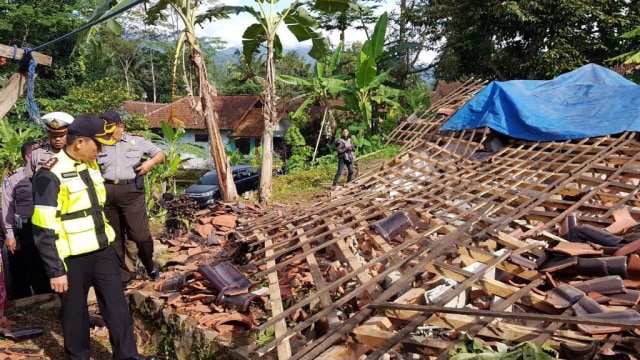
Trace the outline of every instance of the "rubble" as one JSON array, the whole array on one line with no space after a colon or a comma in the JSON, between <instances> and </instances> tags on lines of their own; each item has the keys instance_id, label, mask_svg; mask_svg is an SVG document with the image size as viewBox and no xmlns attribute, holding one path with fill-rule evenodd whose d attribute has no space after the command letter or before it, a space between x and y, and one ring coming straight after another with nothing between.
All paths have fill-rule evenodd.
<instances>
[{"instance_id":1,"label":"rubble","mask_svg":"<svg viewBox=\"0 0 640 360\"><path fill-rule=\"evenodd\" d=\"M515 140L491 148L492 136L488 128L446 133L437 131L444 118L436 109L457 109L485 84L471 79L424 111L403 122L389 138L403 147L398 157L367 170L348 186L328 191L327 197L299 206L268 211L252 204L220 203L194 214L193 227L180 229L164 239L169 253L161 279L151 288L132 289L139 296L153 301L157 312L186 315L198 329L211 332L218 341L224 339L237 356L255 358L269 355L289 359L343 358L347 359L414 358L446 359L463 338L480 341L494 350L499 342L511 344L509 350L550 348L562 355L585 352L593 356L630 358L639 352L637 307L640 299L640 256L635 253L640 246L636 223L640 218L640 144L635 133L560 142L537 143Z\"/></svg>"}]
</instances>

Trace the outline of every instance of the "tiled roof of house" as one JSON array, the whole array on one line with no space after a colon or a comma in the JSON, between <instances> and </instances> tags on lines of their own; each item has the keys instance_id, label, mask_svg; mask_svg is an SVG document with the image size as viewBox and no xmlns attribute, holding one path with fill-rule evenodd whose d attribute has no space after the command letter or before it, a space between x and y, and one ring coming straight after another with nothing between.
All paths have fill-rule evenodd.
<instances>
[{"instance_id":1,"label":"tiled roof of house","mask_svg":"<svg viewBox=\"0 0 640 360\"><path fill-rule=\"evenodd\" d=\"M264 124L261 105L259 102L258 106L254 107L233 129L229 136L237 138L261 138L264 130ZM302 101L301 100L287 103L285 99L279 99L277 104L278 118L278 122L289 112L295 111L299 106Z\"/></svg>"},{"instance_id":2,"label":"tiled roof of house","mask_svg":"<svg viewBox=\"0 0 640 360\"><path fill-rule=\"evenodd\" d=\"M447 82L442 80L438 81L437 85L430 95L430 100L431 104L437 103L442 99L447 97L461 87L464 83L460 81L452 82Z\"/></svg>"},{"instance_id":3,"label":"tiled roof of house","mask_svg":"<svg viewBox=\"0 0 640 360\"><path fill-rule=\"evenodd\" d=\"M218 116L218 126L221 131L231 131L230 136L240 138L258 138L262 137L264 127L262 113L262 101L258 95L220 95L214 98L214 103ZM172 110L177 119L183 122L185 130L203 130L207 128L204 119L192 106L192 98L184 97L171 104L150 103L135 101L128 101L124 103L124 109L131 114L143 114L149 121L149 129L160 128L161 121L170 119ZM302 98L288 103L286 99L278 99L278 122L289 112L297 110L303 100ZM307 109L310 117L322 117L322 107L314 105ZM333 107L345 104L340 100L331 100L328 106Z\"/></svg>"},{"instance_id":4,"label":"tiled roof of house","mask_svg":"<svg viewBox=\"0 0 640 360\"><path fill-rule=\"evenodd\" d=\"M161 121L170 119L172 112L176 118L183 122L185 130L205 129L206 125L203 117L192 107L192 101L196 100L189 97L185 97L170 104L165 104L147 103L147 108L150 109L146 113L150 128L160 128ZM214 98L214 104L218 117L218 125L220 130L224 130L231 131L242 120L244 116L258 106L259 96L255 95L221 95ZM143 107L145 103L139 102L126 102L124 106L129 113L146 114Z\"/></svg>"},{"instance_id":5,"label":"tiled roof of house","mask_svg":"<svg viewBox=\"0 0 640 360\"><path fill-rule=\"evenodd\" d=\"M125 101L123 105L125 111L132 115L144 115L148 113L159 109L167 105L162 103L145 102L137 101Z\"/></svg>"}]
</instances>

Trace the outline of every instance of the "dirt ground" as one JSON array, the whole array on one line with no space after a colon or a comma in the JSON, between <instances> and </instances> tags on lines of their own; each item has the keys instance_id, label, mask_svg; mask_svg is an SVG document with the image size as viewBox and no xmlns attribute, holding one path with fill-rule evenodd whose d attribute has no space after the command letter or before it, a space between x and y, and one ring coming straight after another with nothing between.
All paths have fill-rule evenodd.
<instances>
[{"instance_id":1,"label":"dirt ground","mask_svg":"<svg viewBox=\"0 0 640 360\"><path fill-rule=\"evenodd\" d=\"M18 342L5 337L0 337L0 348L17 348L40 349L44 350L44 355L37 357L22 357L26 359L41 359L62 360L66 358L63 345L62 331L58 317L60 306L57 295L45 294L10 302L5 315L10 324L5 324L7 328L14 330L18 329L39 328L43 330L41 335ZM112 356L106 327L92 327L91 332L91 347L93 360L111 360ZM149 354L153 353L154 348L146 334L141 334L138 330L136 334L140 353ZM90 314L94 307L90 306ZM0 359L5 359L1 354Z\"/></svg>"}]
</instances>

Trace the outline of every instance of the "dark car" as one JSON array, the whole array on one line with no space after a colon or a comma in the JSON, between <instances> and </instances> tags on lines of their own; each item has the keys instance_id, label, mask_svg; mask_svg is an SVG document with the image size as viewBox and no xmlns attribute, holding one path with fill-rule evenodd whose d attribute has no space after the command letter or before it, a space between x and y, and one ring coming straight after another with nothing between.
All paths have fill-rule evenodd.
<instances>
[{"instance_id":1,"label":"dark car","mask_svg":"<svg viewBox=\"0 0 640 360\"><path fill-rule=\"evenodd\" d=\"M217 172L213 170L203 175L196 183L188 187L184 193L197 202L202 208L214 203L214 201L221 198L220 188L219 186ZM236 165L231 167L232 175L239 195L247 191L259 188L260 176L259 170L248 165Z\"/></svg>"}]
</instances>

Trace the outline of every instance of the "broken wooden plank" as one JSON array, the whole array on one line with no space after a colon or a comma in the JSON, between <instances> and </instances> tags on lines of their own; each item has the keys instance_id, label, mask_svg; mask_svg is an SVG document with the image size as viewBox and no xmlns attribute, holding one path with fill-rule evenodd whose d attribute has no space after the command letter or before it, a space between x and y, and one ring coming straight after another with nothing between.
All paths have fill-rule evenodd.
<instances>
[{"instance_id":1,"label":"broken wooden plank","mask_svg":"<svg viewBox=\"0 0 640 360\"><path fill-rule=\"evenodd\" d=\"M426 356L436 356L440 354L449 346L449 342L439 339L426 339L420 342L407 338L397 343L393 350L400 351L404 351L412 353L419 354ZM387 340L394 336L394 332L390 331L386 331L370 325L363 325L353 329L352 334L357 342L364 344L374 349L384 345Z\"/></svg>"}]
</instances>

